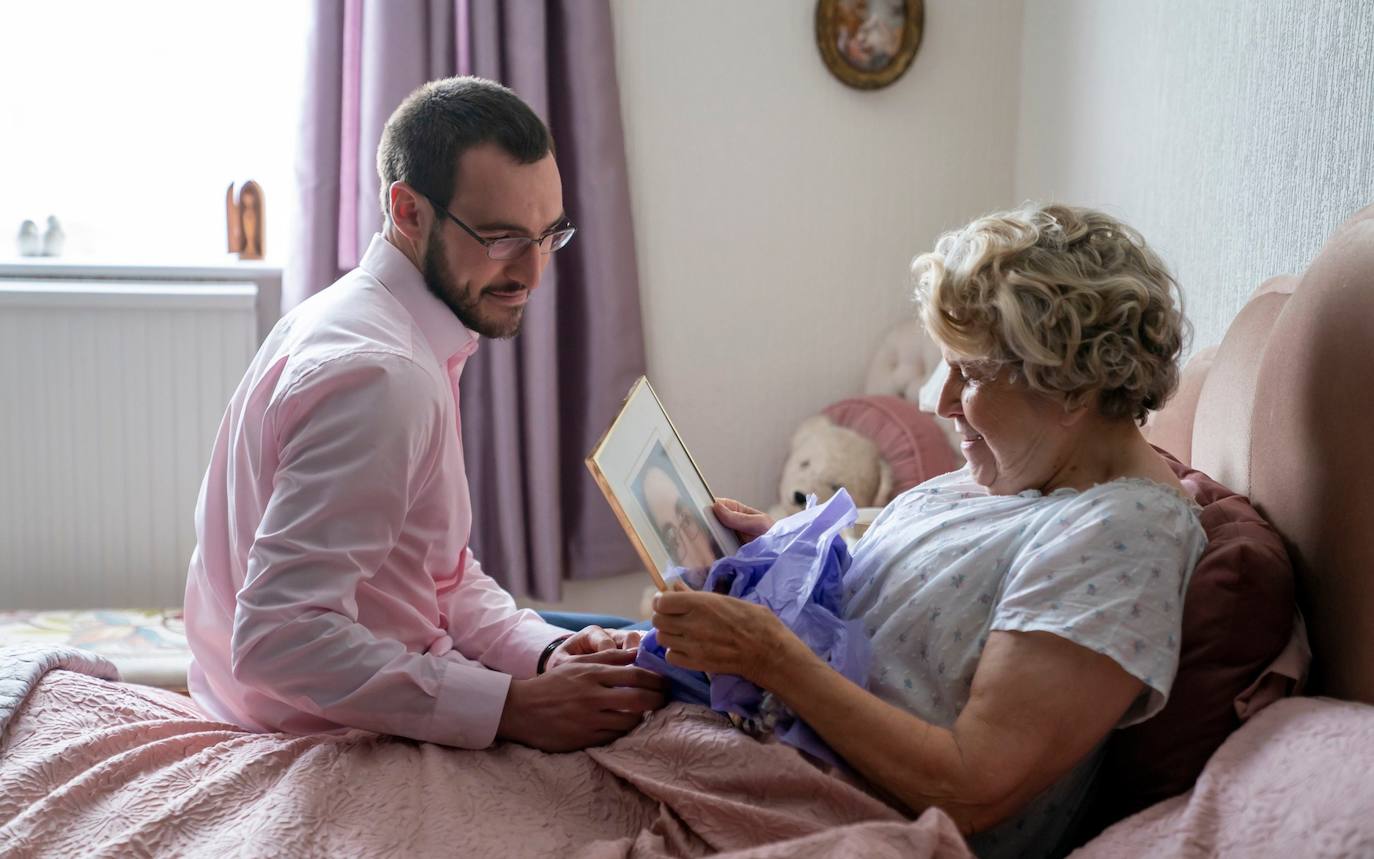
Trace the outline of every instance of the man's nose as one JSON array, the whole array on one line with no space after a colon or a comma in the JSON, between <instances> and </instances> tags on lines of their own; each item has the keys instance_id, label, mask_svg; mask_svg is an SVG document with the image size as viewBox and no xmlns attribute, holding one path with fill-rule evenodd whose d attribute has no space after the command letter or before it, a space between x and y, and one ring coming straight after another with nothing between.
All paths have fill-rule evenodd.
<instances>
[{"instance_id":1,"label":"man's nose","mask_svg":"<svg viewBox=\"0 0 1374 859\"><path fill-rule=\"evenodd\" d=\"M537 243L531 243L522 254L510 260L507 269L508 275L514 280L522 284L532 292L539 286L543 271L551 255L542 252Z\"/></svg>"}]
</instances>

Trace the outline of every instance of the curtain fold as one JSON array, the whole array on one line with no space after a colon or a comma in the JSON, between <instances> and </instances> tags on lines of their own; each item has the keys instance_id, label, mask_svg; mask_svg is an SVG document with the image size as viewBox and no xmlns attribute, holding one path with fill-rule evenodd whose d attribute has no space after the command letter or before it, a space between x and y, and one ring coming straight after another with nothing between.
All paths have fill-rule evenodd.
<instances>
[{"instance_id":1,"label":"curtain fold","mask_svg":"<svg viewBox=\"0 0 1374 859\"><path fill-rule=\"evenodd\" d=\"M640 564L582 461L613 417L624 395L646 366L609 4L602 0L315 0L298 172L301 224L283 289L289 307L351 269L381 223L375 153L384 123L406 94L427 80L454 74L474 74L507 84L546 120L554 136L567 210L580 232L554 259L526 312L522 334L510 341L486 341L466 367L462 383L463 437L474 511L473 548L489 572L515 594L557 600L561 580L629 572Z\"/></svg>"}]
</instances>

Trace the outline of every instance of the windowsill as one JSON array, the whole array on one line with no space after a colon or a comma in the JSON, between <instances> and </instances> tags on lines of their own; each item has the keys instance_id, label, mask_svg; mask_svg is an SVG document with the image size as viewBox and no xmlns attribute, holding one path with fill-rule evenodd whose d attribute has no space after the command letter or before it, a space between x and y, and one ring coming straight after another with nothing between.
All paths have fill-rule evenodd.
<instances>
[{"instance_id":1,"label":"windowsill","mask_svg":"<svg viewBox=\"0 0 1374 859\"><path fill-rule=\"evenodd\" d=\"M102 301L127 301L131 295L143 295L145 300L174 302L192 296L202 303L212 290L221 290L232 305L241 299L237 289L252 284L255 298L259 343L265 338L281 314L281 292L282 268L273 261L242 261L227 255L198 261L144 263L56 257L26 257L0 258L0 297L11 303L32 300L24 296L42 294L46 302L64 300L78 307Z\"/></svg>"},{"instance_id":2,"label":"windowsill","mask_svg":"<svg viewBox=\"0 0 1374 859\"><path fill-rule=\"evenodd\" d=\"M143 263L126 260L102 260L55 257L0 257L0 277L107 279L130 279L144 277L191 279L280 279L282 267L273 261L243 261L230 256L225 256L217 259L174 261Z\"/></svg>"}]
</instances>

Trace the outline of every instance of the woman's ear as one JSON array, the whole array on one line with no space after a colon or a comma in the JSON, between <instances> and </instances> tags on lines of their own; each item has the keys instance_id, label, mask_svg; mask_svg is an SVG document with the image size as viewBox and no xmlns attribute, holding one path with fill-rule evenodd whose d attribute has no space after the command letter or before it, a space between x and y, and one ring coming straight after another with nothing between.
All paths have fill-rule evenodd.
<instances>
[{"instance_id":1,"label":"woman's ear","mask_svg":"<svg viewBox=\"0 0 1374 859\"><path fill-rule=\"evenodd\" d=\"M1094 391L1082 397L1076 404L1071 398L1065 401L1063 414L1060 419L1061 426L1069 428L1079 424L1088 416L1096 412L1099 398L1098 392Z\"/></svg>"}]
</instances>

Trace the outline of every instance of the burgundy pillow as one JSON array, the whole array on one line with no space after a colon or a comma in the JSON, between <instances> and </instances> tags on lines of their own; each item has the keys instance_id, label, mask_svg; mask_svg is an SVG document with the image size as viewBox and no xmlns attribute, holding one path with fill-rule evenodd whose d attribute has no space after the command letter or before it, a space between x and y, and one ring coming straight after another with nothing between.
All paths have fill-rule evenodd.
<instances>
[{"instance_id":1,"label":"burgundy pillow","mask_svg":"<svg viewBox=\"0 0 1374 859\"><path fill-rule=\"evenodd\" d=\"M1285 648L1291 636L1295 609L1294 572L1280 535L1253 509L1248 500L1157 448L1202 509L1201 522L1209 541L1191 578L1184 601L1180 666L1165 708L1149 720L1113 733L1094 787L1095 829L1190 788L1215 750L1240 724L1233 702Z\"/></svg>"}]
</instances>

